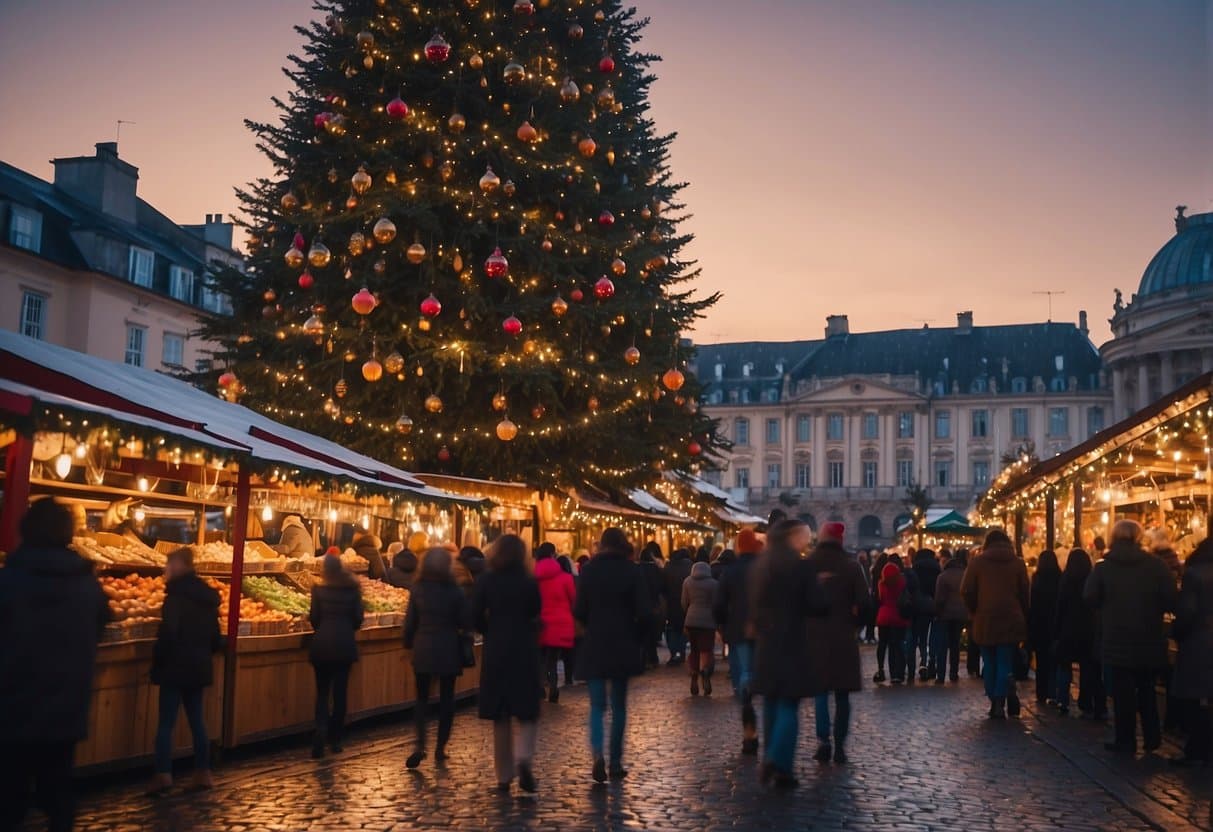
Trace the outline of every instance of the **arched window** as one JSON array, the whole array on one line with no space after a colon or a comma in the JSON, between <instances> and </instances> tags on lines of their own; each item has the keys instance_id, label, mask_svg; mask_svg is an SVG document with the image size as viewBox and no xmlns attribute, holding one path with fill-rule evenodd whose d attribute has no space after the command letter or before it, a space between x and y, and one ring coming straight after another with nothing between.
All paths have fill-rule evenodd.
<instances>
[{"instance_id":1,"label":"arched window","mask_svg":"<svg viewBox=\"0 0 1213 832\"><path fill-rule=\"evenodd\" d=\"M859 537L865 540L876 539L882 537L882 526L880 518L874 515L864 515L859 522Z\"/></svg>"}]
</instances>

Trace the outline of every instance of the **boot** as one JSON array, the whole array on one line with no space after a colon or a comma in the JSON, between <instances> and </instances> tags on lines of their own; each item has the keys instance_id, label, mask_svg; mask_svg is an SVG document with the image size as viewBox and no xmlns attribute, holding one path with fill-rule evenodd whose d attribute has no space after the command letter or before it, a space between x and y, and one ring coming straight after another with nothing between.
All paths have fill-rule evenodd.
<instances>
[{"instance_id":1,"label":"boot","mask_svg":"<svg viewBox=\"0 0 1213 832\"><path fill-rule=\"evenodd\" d=\"M559 700L559 689L554 683L549 687L548 702L551 704L557 704Z\"/></svg>"},{"instance_id":2,"label":"boot","mask_svg":"<svg viewBox=\"0 0 1213 832\"><path fill-rule=\"evenodd\" d=\"M150 797L156 797L164 795L171 790L173 783L171 774L166 773L155 775L145 794Z\"/></svg>"},{"instance_id":3,"label":"boot","mask_svg":"<svg viewBox=\"0 0 1213 832\"><path fill-rule=\"evenodd\" d=\"M819 762L826 763L830 761L833 755L833 749L831 745L828 741L821 741L815 754L814 759Z\"/></svg>"},{"instance_id":4,"label":"boot","mask_svg":"<svg viewBox=\"0 0 1213 832\"><path fill-rule=\"evenodd\" d=\"M989 714L990 719L1005 719L1005 715L1006 697L991 697L991 708Z\"/></svg>"},{"instance_id":5,"label":"boot","mask_svg":"<svg viewBox=\"0 0 1213 832\"><path fill-rule=\"evenodd\" d=\"M419 767L421 763L427 756L424 748L418 748L406 759L406 767L409 769L415 769Z\"/></svg>"},{"instance_id":6,"label":"boot","mask_svg":"<svg viewBox=\"0 0 1213 832\"><path fill-rule=\"evenodd\" d=\"M699 696L700 691L699 680L699 673L692 671L690 678L690 691L692 696L695 697Z\"/></svg>"},{"instance_id":7,"label":"boot","mask_svg":"<svg viewBox=\"0 0 1213 832\"><path fill-rule=\"evenodd\" d=\"M704 695L710 697L712 694L712 670L705 670L701 672Z\"/></svg>"},{"instance_id":8,"label":"boot","mask_svg":"<svg viewBox=\"0 0 1213 832\"><path fill-rule=\"evenodd\" d=\"M1007 715L1013 718L1019 718L1021 714L1021 704L1016 692L1011 691L1006 699L1006 705Z\"/></svg>"},{"instance_id":9,"label":"boot","mask_svg":"<svg viewBox=\"0 0 1213 832\"><path fill-rule=\"evenodd\" d=\"M311 753L312 759L319 759L323 758L325 754L326 738L326 732L322 729L316 731L313 738Z\"/></svg>"},{"instance_id":10,"label":"boot","mask_svg":"<svg viewBox=\"0 0 1213 832\"><path fill-rule=\"evenodd\" d=\"M756 714L749 695L745 694L743 700L742 714L743 732L743 740L742 753L746 755L758 755L759 743L757 732L757 721Z\"/></svg>"}]
</instances>

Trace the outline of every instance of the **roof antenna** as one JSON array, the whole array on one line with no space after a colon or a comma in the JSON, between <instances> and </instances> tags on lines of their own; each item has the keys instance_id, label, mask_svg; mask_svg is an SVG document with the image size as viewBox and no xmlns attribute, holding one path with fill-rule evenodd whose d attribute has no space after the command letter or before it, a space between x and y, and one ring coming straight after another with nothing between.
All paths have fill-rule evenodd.
<instances>
[{"instance_id":1,"label":"roof antenna","mask_svg":"<svg viewBox=\"0 0 1213 832\"><path fill-rule=\"evenodd\" d=\"M1047 322L1052 322L1053 297L1056 295L1063 295L1067 292L1063 290L1044 290L1032 292L1035 295L1044 295L1048 296L1048 317Z\"/></svg>"},{"instance_id":2,"label":"roof antenna","mask_svg":"<svg viewBox=\"0 0 1213 832\"><path fill-rule=\"evenodd\" d=\"M116 143L120 142L120 138L121 126L124 124L128 124L133 125L137 122L119 119L116 122Z\"/></svg>"}]
</instances>

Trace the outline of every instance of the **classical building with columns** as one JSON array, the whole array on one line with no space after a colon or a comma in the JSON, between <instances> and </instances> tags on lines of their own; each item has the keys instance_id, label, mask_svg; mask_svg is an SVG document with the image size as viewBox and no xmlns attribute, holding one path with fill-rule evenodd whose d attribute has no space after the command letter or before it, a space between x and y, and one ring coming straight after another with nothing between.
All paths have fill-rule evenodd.
<instances>
[{"instance_id":1,"label":"classical building with columns","mask_svg":"<svg viewBox=\"0 0 1213 832\"><path fill-rule=\"evenodd\" d=\"M1100 349L1111 379L1114 419L1121 419L1203 373L1213 370L1213 213L1184 216L1185 208L1180 206L1175 219L1175 234L1155 255L1144 272L1137 291L1126 305L1118 289L1111 322L1114 338Z\"/></svg>"}]
</instances>

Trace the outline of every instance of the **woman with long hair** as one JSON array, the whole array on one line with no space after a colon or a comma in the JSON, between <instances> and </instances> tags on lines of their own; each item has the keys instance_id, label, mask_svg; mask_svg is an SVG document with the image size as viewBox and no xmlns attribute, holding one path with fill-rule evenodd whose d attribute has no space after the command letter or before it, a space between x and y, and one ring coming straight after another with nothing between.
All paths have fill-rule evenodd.
<instances>
[{"instance_id":1,"label":"woman with long hair","mask_svg":"<svg viewBox=\"0 0 1213 832\"><path fill-rule=\"evenodd\" d=\"M535 555L535 576L538 582L541 601L541 616L542 626L539 639L548 691L548 701L554 704L558 702L559 695L558 661L564 658L567 676L575 635L573 610L576 594L571 572L566 572L555 557L555 547L548 542L537 548Z\"/></svg>"},{"instance_id":2,"label":"woman with long hair","mask_svg":"<svg viewBox=\"0 0 1213 832\"><path fill-rule=\"evenodd\" d=\"M1052 630L1056 675L1054 690L1059 711L1063 716L1069 713L1074 664L1079 663L1079 708L1086 712L1093 711L1092 704L1097 698L1101 703L1106 703L1100 679L1101 670L1096 659L1095 642L1095 612L1083 602L1083 590L1092 570L1091 558L1084 550L1077 548L1070 552L1059 582L1056 607Z\"/></svg>"},{"instance_id":3,"label":"woman with long hair","mask_svg":"<svg viewBox=\"0 0 1213 832\"><path fill-rule=\"evenodd\" d=\"M1036 666L1035 685L1037 703L1043 705L1056 699L1056 660L1053 648L1053 625L1057 607L1061 574L1056 554L1049 549L1040 554L1036 570L1031 579L1028 621L1028 644L1035 657Z\"/></svg>"}]
</instances>

